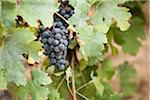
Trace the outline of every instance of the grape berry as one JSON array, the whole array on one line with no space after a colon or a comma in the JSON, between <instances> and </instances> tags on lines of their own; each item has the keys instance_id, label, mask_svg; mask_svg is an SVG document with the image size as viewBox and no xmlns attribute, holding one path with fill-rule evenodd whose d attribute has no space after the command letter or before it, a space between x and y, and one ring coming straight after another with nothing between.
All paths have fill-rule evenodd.
<instances>
[{"instance_id":1,"label":"grape berry","mask_svg":"<svg viewBox=\"0 0 150 100\"><path fill-rule=\"evenodd\" d=\"M50 28L45 27L43 26L39 28L39 32L41 39L42 44L43 42L43 46L42 46L44 49L45 50L43 54L47 55L49 57L51 64L51 65L55 65L58 69L62 70L66 68L65 67L69 65L69 63L67 59L66 60L67 56L68 44L69 44L68 33L69 35L67 28L68 26L66 22L58 16L55 13L53 17L54 22L52 27ZM59 11L56 13L58 13L62 16L67 20L74 14L74 9L73 7L69 5L69 1L67 0L63 0L60 2L61 4L59 7Z\"/></svg>"}]
</instances>

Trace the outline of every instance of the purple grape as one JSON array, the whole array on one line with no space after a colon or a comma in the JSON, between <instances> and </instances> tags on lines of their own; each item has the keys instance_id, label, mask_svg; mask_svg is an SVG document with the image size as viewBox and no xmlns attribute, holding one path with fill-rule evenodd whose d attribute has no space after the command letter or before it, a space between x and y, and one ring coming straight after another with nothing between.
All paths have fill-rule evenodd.
<instances>
[{"instance_id":1,"label":"purple grape","mask_svg":"<svg viewBox=\"0 0 150 100\"><path fill-rule=\"evenodd\" d=\"M65 18L67 19L71 17L70 16L69 14L65 14L64 17Z\"/></svg>"},{"instance_id":2,"label":"purple grape","mask_svg":"<svg viewBox=\"0 0 150 100\"><path fill-rule=\"evenodd\" d=\"M63 41L63 42L66 47L68 45L68 41L66 40Z\"/></svg>"},{"instance_id":3,"label":"purple grape","mask_svg":"<svg viewBox=\"0 0 150 100\"><path fill-rule=\"evenodd\" d=\"M60 12L61 15L65 15L66 11L65 9L61 9Z\"/></svg>"},{"instance_id":4,"label":"purple grape","mask_svg":"<svg viewBox=\"0 0 150 100\"><path fill-rule=\"evenodd\" d=\"M57 40L53 40L52 44L54 45L58 45L59 43L59 41Z\"/></svg>"},{"instance_id":5,"label":"purple grape","mask_svg":"<svg viewBox=\"0 0 150 100\"><path fill-rule=\"evenodd\" d=\"M55 34L55 38L57 39L61 39L61 34Z\"/></svg>"},{"instance_id":6,"label":"purple grape","mask_svg":"<svg viewBox=\"0 0 150 100\"><path fill-rule=\"evenodd\" d=\"M44 38L42 39L41 40L42 43L47 43L48 41L48 39L46 38Z\"/></svg>"},{"instance_id":7,"label":"purple grape","mask_svg":"<svg viewBox=\"0 0 150 100\"><path fill-rule=\"evenodd\" d=\"M56 63L56 59L54 58L52 58L51 60L50 58L51 64L55 64Z\"/></svg>"},{"instance_id":8,"label":"purple grape","mask_svg":"<svg viewBox=\"0 0 150 100\"><path fill-rule=\"evenodd\" d=\"M49 38L48 41L49 44L53 44L51 43L55 40L53 38Z\"/></svg>"},{"instance_id":9,"label":"purple grape","mask_svg":"<svg viewBox=\"0 0 150 100\"><path fill-rule=\"evenodd\" d=\"M64 51L65 49L65 48L64 44L59 44L59 46L58 46L60 50Z\"/></svg>"},{"instance_id":10,"label":"purple grape","mask_svg":"<svg viewBox=\"0 0 150 100\"><path fill-rule=\"evenodd\" d=\"M62 64L58 66L59 70L64 70L65 68L66 67Z\"/></svg>"},{"instance_id":11,"label":"purple grape","mask_svg":"<svg viewBox=\"0 0 150 100\"><path fill-rule=\"evenodd\" d=\"M55 52L59 52L60 50L57 45L54 49Z\"/></svg>"}]
</instances>

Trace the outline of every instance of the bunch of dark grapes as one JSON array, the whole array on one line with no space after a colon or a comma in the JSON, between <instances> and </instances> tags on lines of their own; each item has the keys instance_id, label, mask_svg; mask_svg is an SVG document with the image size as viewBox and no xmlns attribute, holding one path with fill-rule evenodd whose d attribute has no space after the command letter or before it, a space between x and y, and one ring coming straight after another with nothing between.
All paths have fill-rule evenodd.
<instances>
[{"instance_id":1,"label":"bunch of dark grapes","mask_svg":"<svg viewBox=\"0 0 150 100\"><path fill-rule=\"evenodd\" d=\"M69 41L68 37L69 33L67 29L68 25L61 17L56 14L54 14L53 18L54 22L52 27L50 28L44 27L43 25L40 29L39 27L40 38L41 36L41 42L43 43L43 47L45 51L44 50L44 54L48 56L50 60L51 64L51 65L55 65L58 69L62 70L66 68L64 67L69 65L69 63L67 59L67 53ZM61 4L59 8L59 11L57 13L59 14L67 20L69 18L73 15L74 11L73 6L72 8L69 4L69 2L68 0L64 0L60 2Z\"/></svg>"}]
</instances>

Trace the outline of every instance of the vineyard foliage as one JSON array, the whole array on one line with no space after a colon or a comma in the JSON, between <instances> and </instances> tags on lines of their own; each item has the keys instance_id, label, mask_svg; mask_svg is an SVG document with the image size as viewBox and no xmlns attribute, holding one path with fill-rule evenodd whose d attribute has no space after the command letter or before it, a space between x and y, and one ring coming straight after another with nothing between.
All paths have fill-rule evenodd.
<instances>
[{"instance_id":1,"label":"vineyard foliage","mask_svg":"<svg viewBox=\"0 0 150 100\"><path fill-rule=\"evenodd\" d=\"M42 44L37 38L37 33L39 26L39 19L43 24L43 25L50 28L53 24L53 16L59 9L60 3L56 0L1 0L0 3L0 90L4 90L7 89L11 94L14 99L24 100L28 100L31 96L33 100L65 100L72 97L72 90L71 92L72 82L71 77L75 77L76 95L79 100L123 100L124 97L130 97L137 98L137 74L135 70L129 63L125 61L124 63L118 66L114 66L112 61L106 55L109 50L111 50L112 55L117 55L119 52L115 44L121 46L123 52L135 56L142 45L140 41L145 39L144 25L146 21L143 13L141 9L142 1L136 0L133 1L129 0L70 0L69 3L74 9L74 13L72 17L68 19L67 23L69 26L68 31L75 33L74 37L70 43L68 47L70 51L75 53L76 57L74 65L74 76L72 76L72 67L70 61L70 66L63 70L59 70L51 65L47 57L42 54L43 51ZM112 78L116 73L119 80L120 92L114 91L110 82ZM16 24L16 20L18 15L23 18L23 24L18 27ZM24 24L26 21L28 25Z\"/></svg>"}]
</instances>

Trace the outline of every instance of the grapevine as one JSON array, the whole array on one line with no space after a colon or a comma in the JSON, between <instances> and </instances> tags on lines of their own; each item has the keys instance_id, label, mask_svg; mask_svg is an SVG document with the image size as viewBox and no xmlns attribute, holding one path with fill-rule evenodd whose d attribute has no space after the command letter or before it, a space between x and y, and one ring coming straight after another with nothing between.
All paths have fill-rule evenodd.
<instances>
[{"instance_id":1,"label":"grapevine","mask_svg":"<svg viewBox=\"0 0 150 100\"><path fill-rule=\"evenodd\" d=\"M137 69L138 65L142 66L144 70L143 58L139 63L136 59L143 56L136 56L140 48L140 52L144 49L139 47L143 45L142 41L146 38L145 35L144 26L147 25L147 20L143 11L143 4L147 4L147 1L132 0L134 1L128 0L1 0L0 3L0 99L17 100L95 100L122 100L131 99L147 100L146 92L140 91L141 82L144 88L147 85L143 85L143 81L146 82L145 79L140 79L141 70ZM132 55L132 59L129 59L125 53ZM135 68L131 66L135 64Z\"/></svg>"}]
</instances>

